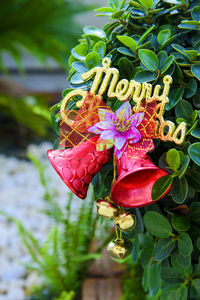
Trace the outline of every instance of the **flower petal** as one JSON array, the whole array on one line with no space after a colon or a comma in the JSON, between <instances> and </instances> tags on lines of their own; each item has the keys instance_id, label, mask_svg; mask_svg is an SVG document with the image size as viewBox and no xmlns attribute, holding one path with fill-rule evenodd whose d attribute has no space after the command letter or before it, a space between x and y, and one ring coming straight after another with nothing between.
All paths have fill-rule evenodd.
<instances>
[{"instance_id":1,"label":"flower petal","mask_svg":"<svg viewBox=\"0 0 200 300\"><path fill-rule=\"evenodd\" d=\"M122 146L122 150L121 148L120 150L115 147L114 149L114 153L117 158L119 159L122 155L123 153L126 149L128 145L127 141L126 141L123 147Z\"/></svg>"},{"instance_id":2,"label":"flower petal","mask_svg":"<svg viewBox=\"0 0 200 300\"><path fill-rule=\"evenodd\" d=\"M129 131L130 131L130 136L132 136L129 141L129 143L134 144L132 143L136 143L141 139L141 135L139 131L139 129L138 131L135 127L131 127Z\"/></svg>"},{"instance_id":3,"label":"flower petal","mask_svg":"<svg viewBox=\"0 0 200 300\"><path fill-rule=\"evenodd\" d=\"M114 121L115 113L111 111L108 112L106 112L105 115L105 121L108 123L113 124L114 127Z\"/></svg>"},{"instance_id":4,"label":"flower petal","mask_svg":"<svg viewBox=\"0 0 200 300\"><path fill-rule=\"evenodd\" d=\"M101 133L100 138L101 139L114 139L116 134L116 132L112 130L105 130Z\"/></svg>"},{"instance_id":5,"label":"flower petal","mask_svg":"<svg viewBox=\"0 0 200 300\"><path fill-rule=\"evenodd\" d=\"M121 148L122 150L122 148L126 142L126 138L124 137L122 136L124 135L119 134L115 136L114 140L114 144L116 148L120 150Z\"/></svg>"},{"instance_id":6,"label":"flower petal","mask_svg":"<svg viewBox=\"0 0 200 300\"><path fill-rule=\"evenodd\" d=\"M98 113L100 121L105 121L105 115L106 113L110 113L110 110L100 108L99 110L98 108Z\"/></svg>"},{"instance_id":7,"label":"flower petal","mask_svg":"<svg viewBox=\"0 0 200 300\"><path fill-rule=\"evenodd\" d=\"M87 129L88 132L96 133L97 134L101 134L102 130L97 127L96 124L92 126Z\"/></svg>"},{"instance_id":8,"label":"flower petal","mask_svg":"<svg viewBox=\"0 0 200 300\"><path fill-rule=\"evenodd\" d=\"M130 129L122 133L123 137L125 137L127 139L133 139L138 136L141 137L141 135L139 131L136 127L132 126Z\"/></svg>"},{"instance_id":9,"label":"flower petal","mask_svg":"<svg viewBox=\"0 0 200 300\"><path fill-rule=\"evenodd\" d=\"M144 113L136 113L131 116L131 120L132 126L136 126L135 127L139 126L142 121L144 117Z\"/></svg>"},{"instance_id":10,"label":"flower petal","mask_svg":"<svg viewBox=\"0 0 200 300\"><path fill-rule=\"evenodd\" d=\"M103 121L99 122L94 125L98 126L96 127L99 128L103 130L106 130L111 129L112 130L114 126L111 124L106 122L106 121Z\"/></svg>"},{"instance_id":11,"label":"flower petal","mask_svg":"<svg viewBox=\"0 0 200 300\"><path fill-rule=\"evenodd\" d=\"M127 102L126 102L119 107L116 112L116 116L120 118L122 117L126 117L124 118L129 119L131 117L132 113L132 107L129 102L128 100Z\"/></svg>"}]
</instances>

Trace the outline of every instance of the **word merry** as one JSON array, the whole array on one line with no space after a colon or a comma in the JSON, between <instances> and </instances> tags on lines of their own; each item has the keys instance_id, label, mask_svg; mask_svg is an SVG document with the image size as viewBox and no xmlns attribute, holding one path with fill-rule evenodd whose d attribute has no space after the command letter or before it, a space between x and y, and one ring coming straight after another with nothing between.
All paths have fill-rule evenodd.
<instances>
[{"instance_id":1,"label":"word merry","mask_svg":"<svg viewBox=\"0 0 200 300\"><path fill-rule=\"evenodd\" d=\"M105 94L110 98L115 98L121 101L133 100L135 104L134 109L135 113L144 109L142 103L145 99L149 101L157 101L157 137L164 141L172 141L178 144L182 144L184 140L186 132L186 125L183 121L176 129L174 123L170 121L165 121L163 117L166 105L169 101L168 96L172 80L171 76L168 75L163 78L164 89L160 95L161 86L157 84L153 90L152 84L146 83L139 83L133 80L129 81L126 79L119 80L119 70L115 68L111 68L111 62L109 58L104 58L102 62L102 67L95 67L82 75L82 80L84 81L93 80L90 92L101 96ZM65 108L68 101L75 96L82 96L81 100L77 101L76 106L81 107L86 96L87 92L80 89L77 89L66 95L61 104L61 116L64 121L69 124L74 122L68 118L65 113Z\"/></svg>"}]
</instances>

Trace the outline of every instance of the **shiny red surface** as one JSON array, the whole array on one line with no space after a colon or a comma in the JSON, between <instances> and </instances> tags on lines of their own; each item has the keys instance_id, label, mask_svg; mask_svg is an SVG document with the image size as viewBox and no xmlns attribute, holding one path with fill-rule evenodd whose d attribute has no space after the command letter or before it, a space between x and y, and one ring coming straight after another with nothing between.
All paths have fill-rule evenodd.
<instances>
[{"instance_id":1,"label":"shiny red surface","mask_svg":"<svg viewBox=\"0 0 200 300\"><path fill-rule=\"evenodd\" d=\"M111 150L102 151L100 152L96 151L96 141L100 138L95 136L88 140L72 148L61 150L49 150L47 153L49 159L52 165L65 184L70 188L72 192L80 198L84 199L87 193L88 187L93 177L99 172L103 165L108 162L111 156Z\"/></svg>"},{"instance_id":2,"label":"shiny red surface","mask_svg":"<svg viewBox=\"0 0 200 300\"><path fill-rule=\"evenodd\" d=\"M118 205L125 207L136 207L145 206L153 203L154 202L151 197L151 193L153 185L157 179L163 176L168 174L167 172L154 165L148 156L142 157L144 158L134 159L126 156L125 153L117 162L118 173L119 177L113 186L111 190L111 197L113 201Z\"/></svg>"}]
</instances>

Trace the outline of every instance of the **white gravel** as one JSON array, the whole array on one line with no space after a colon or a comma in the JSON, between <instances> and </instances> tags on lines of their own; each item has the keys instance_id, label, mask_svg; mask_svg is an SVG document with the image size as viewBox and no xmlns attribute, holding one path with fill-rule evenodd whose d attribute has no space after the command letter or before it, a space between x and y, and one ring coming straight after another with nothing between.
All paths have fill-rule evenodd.
<instances>
[{"instance_id":1,"label":"white gravel","mask_svg":"<svg viewBox=\"0 0 200 300\"><path fill-rule=\"evenodd\" d=\"M13 217L22 221L25 227L33 232L40 242L44 241L49 228L48 218L41 211L45 206L45 202L43 198L44 190L40 183L38 172L31 162L27 161L19 160L13 157L7 157L4 155L0 155L0 210ZM24 300L26 292L33 286L39 284L40 280L35 273L28 274L22 263L26 263L30 261L30 257L22 245L15 224L7 220L4 216L0 215L0 300ZM55 172L48 161L46 154L47 149L53 148L51 144L45 142L40 145L30 145L28 149L31 153L41 160L47 167L47 172L49 179L49 184L52 190L57 190L56 194L56 198L60 205L65 205L67 196L69 191L59 177ZM76 201L72 202L76 208L82 201L76 197Z\"/></svg>"}]
</instances>

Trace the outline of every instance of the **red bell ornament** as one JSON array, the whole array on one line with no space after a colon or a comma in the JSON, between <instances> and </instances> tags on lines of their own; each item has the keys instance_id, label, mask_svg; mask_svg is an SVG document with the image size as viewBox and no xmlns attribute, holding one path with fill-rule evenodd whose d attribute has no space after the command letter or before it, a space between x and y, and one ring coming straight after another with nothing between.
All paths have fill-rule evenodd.
<instances>
[{"instance_id":1,"label":"red bell ornament","mask_svg":"<svg viewBox=\"0 0 200 300\"><path fill-rule=\"evenodd\" d=\"M121 156L121 158L117 159L117 163L118 177L111 190L111 197L114 203L120 206L132 208L137 207L148 205L154 202L151 196L152 188L157 179L163 176L168 174L167 172L153 164L153 163L147 155L139 158L131 158L128 151ZM166 193L162 197L170 190L170 186Z\"/></svg>"},{"instance_id":2,"label":"red bell ornament","mask_svg":"<svg viewBox=\"0 0 200 300\"><path fill-rule=\"evenodd\" d=\"M84 142L72 148L65 149L61 150L49 150L47 153L49 159L52 165L58 174L64 182L71 190L74 194L83 199L85 198L87 193L88 187L94 176L99 172L103 165L108 162L111 156L111 150L100 151L96 151L96 142L99 137L95 136Z\"/></svg>"}]
</instances>

